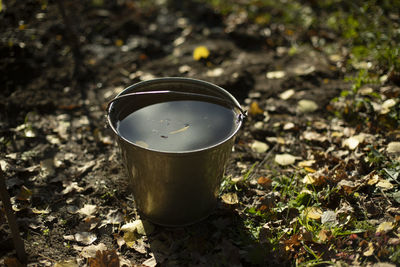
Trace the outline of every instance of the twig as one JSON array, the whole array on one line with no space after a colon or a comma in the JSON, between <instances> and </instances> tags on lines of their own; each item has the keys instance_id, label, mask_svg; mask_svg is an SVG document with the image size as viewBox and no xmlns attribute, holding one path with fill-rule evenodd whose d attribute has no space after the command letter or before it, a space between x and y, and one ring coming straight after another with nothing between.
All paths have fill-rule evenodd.
<instances>
[{"instance_id":1,"label":"twig","mask_svg":"<svg viewBox=\"0 0 400 267\"><path fill-rule=\"evenodd\" d=\"M23 240L21 239L19 230L14 212L13 212L11 204L9 195L6 188L5 177L5 175L0 166L0 196L5 210L12 236L14 245L16 252L18 258L21 263L25 263L27 259Z\"/></svg>"}]
</instances>

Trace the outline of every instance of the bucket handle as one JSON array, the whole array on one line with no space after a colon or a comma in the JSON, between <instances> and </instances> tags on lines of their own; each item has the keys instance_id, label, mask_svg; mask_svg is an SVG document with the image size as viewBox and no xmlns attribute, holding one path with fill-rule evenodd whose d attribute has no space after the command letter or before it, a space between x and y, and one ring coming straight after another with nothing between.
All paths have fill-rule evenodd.
<instances>
[{"instance_id":1,"label":"bucket handle","mask_svg":"<svg viewBox=\"0 0 400 267\"><path fill-rule=\"evenodd\" d=\"M109 114L111 105L114 102L125 98L130 97L141 95L156 94L176 94L181 95L192 96L197 98L201 98L215 101L216 102L222 103L229 106L233 106L239 110L241 114L239 114L239 120L243 120L247 115L247 111L243 110L239 103L237 101L233 101L231 102L225 99L218 97L208 95L193 93L175 91L167 90L162 90L158 91L146 91L136 92L119 95L107 103L107 114Z\"/></svg>"}]
</instances>

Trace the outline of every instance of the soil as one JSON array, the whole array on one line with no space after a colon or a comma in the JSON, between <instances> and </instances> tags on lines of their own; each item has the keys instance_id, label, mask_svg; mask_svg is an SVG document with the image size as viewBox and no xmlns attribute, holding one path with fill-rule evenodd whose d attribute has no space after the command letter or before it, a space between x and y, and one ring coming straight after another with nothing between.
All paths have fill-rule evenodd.
<instances>
[{"instance_id":1,"label":"soil","mask_svg":"<svg viewBox=\"0 0 400 267\"><path fill-rule=\"evenodd\" d=\"M216 211L204 221L188 227L166 228L159 226L135 249L118 243L122 235L117 226L140 217L135 208L133 197L128 189L126 175L114 136L105 119L107 103L124 88L136 82L157 77L190 77L215 83L232 93L247 110L254 101L266 112L249 117L238 135L226 171L226 176L239 177L256 162L261 162L268 157L269 153L256 153L249 146L254 140L265 141L267 137L280 137L283 124L293 121L292 135L298 137L310 122L326 119L329 115L326 108L332 98L348 85L343 82L344 74L339 62L331 61L328 56L311 45L304 45L294 55L289 52L291 45L297 40L309 38L305 32L296 37L285 35L284 30L276 26L267 35L262 27L229 20L206 5L191 1L169 1L165 4L141 6L135 1L100 1L100 5L92 4L98 1L3 1L5 8L1 13L1 64L0 119L2 167L7 177L7 188L12 200L28 256L28 266L46 266L72 259L83 265L88 260L81 252L90 245L104 244L109 250L115 249L121 258L138 266L153 256L163 266L191 265L200 266L235 266L270 265L282 263L282 259L256 240L246 224L246 218L236 206L220 202ZM14 254L9 228L2 212L0 229L2 262ZM299 141L283 147L267 141L272 150L300 155L307 153ZM312 113L300 113L296 107L302 98L317 102L319 109ZM254 186L240 196L241 202L250 205L260 191ZM198 60L193 60L193 50L199 46L206 46L211 56ZM92 242L77 242L76 234L82 232L94 233L96 240ZM266 73L285 70L285 76L281 78L267 78ZM81 209L89 204L97 207L92 218ZM294 96L284 101L278 95L290 89L294 89ZM264 171L258 164L251 178L261 176ZM266 121L262 129L253 127L256 121ZM111 222L118 213L124 219L115 224ZM299 73L298 68L304 69L313 66L312 70Z\"/></svg>"}]
</instances>

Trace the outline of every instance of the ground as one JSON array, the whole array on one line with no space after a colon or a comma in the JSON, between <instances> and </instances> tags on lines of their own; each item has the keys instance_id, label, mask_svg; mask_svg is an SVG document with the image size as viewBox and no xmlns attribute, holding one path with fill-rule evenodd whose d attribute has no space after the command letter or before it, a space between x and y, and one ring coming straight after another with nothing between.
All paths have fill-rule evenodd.
<instances>
[{"instance_id":1,"label":"ground","mask_svg":"<svg viewBox=\"0 0 400 267\"><path fill-rule=\"evenodd\" d=\"M107 261L97 251L107 251L110 267L118 260L121 265L148 266L255 266L310 264L373 264L377 262L399 263L399 185L398 115L400 89L396 74L380 73L380 84L364 82L357 88L357 95L380 94L380 101L370 101L375 110L381 112L372 119L361 117L369 110L353 108L343 92L350 92L357 82L357 70L345 67L350 53L344 49L330 54L311 41L296 45L301 40L316 39L337 44L342 40L333 32L322 30L291 32L282 24L261 25L252 23L240 14L228 16L207 4L194 1L160 1L155 4L144 1L67 1L30 1L3 1L1 13L1 90L0 95L1 167L6 175L6 183L24 242L29 266L59 266L94 265ZM218 207L212 215L202 222L187 227L167 228L140 221L132 195L128 189L125 171L115 138L106 121L106 105L115 95L133 83L158 77L174 76L196 78L214 83L231 92L249 113L236 139L221 188ZM17 267L10 232L3 208L0 212L1 263ZM193 52L203 46L210 55L194 59ZM384 114L398 114L389 119ZM354 75L354 81L344 78ZM361 119L353 119L358 113Z\"/></svg>"}]
</instances>

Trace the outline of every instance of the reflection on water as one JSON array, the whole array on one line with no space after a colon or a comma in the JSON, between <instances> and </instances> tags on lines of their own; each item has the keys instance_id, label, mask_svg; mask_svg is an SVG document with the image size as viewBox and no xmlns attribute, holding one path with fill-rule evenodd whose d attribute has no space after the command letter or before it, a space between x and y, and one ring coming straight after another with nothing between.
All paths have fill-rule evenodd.
<instances>
[{"instance_id":1,"label":"reflection on water","mask_svg":"<svg viewBox=\"0 0 400 267\"><path fill-rule=\"evenodd\" d=\"M132 113L120 121L117 126L118 133L125 138L143 147L147 147L151 149L174 152L179 151L189 151L204 148L221 142L234 132L237 127L235 115L234 111L224 106L208 102L187 100L158 103L147 106Z\"/></svg>"}]
</instances>

